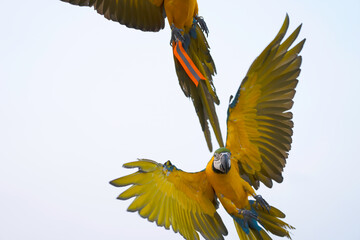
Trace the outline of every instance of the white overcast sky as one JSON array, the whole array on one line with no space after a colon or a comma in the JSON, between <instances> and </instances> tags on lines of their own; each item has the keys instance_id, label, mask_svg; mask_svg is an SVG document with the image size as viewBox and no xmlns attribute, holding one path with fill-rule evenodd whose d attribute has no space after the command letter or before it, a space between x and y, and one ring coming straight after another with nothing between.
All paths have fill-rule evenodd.
<instances>
[{"instance_id":1,"label":"white overcast sky","mask_svg":"<svg viewBox=\"0 0 360 240\"><path fill-rule=\"evenodd\" d=\"M186 171L198 171L203 169L212 155L207 149L191 100L185 98L178 84L169 43L170 35L169 27L158 33L144 33L107 20L90 8L82 8L58 1L41 0L37 1L3 1L0 17L0 223L0 239L8 240L27 239L42 240L85 239L89 240L152 239L183 239L180 235L159 227L125 210L131 202L115 200L122 190L107 184L111 180L132 172L122 168L122 163L148 157L161 163L170 160L178 167ZM359 98L360 38L360 4L359 0L347 1L228 0L224 1L199 0L200 15L204 16L210 30L209 41L218 72L214 80L221 103L217 110L224 136L226 132L226 113L229 96L234 94L253 60L273 38L281 26L287 12L290 17L290 32L303 22L303 28L297 42L303 38L308 38L303 51L303 63L293 110L295 126L292 149L284 173L284 182L269 189L263 186L257 191L271 204L287 213L286 221L297 228L293 233L293 239L360 239L357 223L360 211L359 172L360 163L357 151L360 147L359 134L360 102ZM221 208L220 213L229 231L228 239L236 239L237 235L231 217Z\"/></svg>"}]
</instances>

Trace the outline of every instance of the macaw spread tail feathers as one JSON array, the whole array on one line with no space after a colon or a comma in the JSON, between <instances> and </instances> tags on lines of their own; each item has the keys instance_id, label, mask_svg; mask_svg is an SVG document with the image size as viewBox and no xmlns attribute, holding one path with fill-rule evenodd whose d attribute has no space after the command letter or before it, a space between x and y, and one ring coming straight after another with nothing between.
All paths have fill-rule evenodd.
<instances>
[{"instance_id":1,"label":"macaw spread tail feathers","mask_svg":"<svg viewBox=\"0 0 360 240\"><path fill-rule=\"evenodd\" d=\"M179 81L179 83L184 93L187 97L191 97L203 131L206 139L209 150L212 151L212 145L208 123L208 119L214 131L215 135L220 147L224 146L218 119L215 108L215 104L219 104L220 102L215 92L215 89L212 81L212 77L216 72L215 65L209 51L209 46L205 37L200 27L195 23L189 32L185 34L188 41L184 44L184 48L187 54L201 74L205 79L197 82L198 85L190 78L179 61L174 54L175 67ZM174 48L175 44L173 44Z\"/></svg>"},{"instance_id":2,"label":"macaw spread tail feathers","mask_svg":"<svg viewBox=\"0 0 360 240\"><path fill-rule=\"evenodd\" d=\"M271 240L272 238L267 234L266 230L277 236L284 237L291 239L290 234L288 230L295 229L295 228L279 219L281 218L285 218L285 214L276 208L272 206L269 212L257 205L255 201L249 201L250 205L250 210L258 216L258 221L254 220L255 219L250 220L246 224L242 217L232 215L237 232L241 240Z\"/></svg>"}]
</instances>

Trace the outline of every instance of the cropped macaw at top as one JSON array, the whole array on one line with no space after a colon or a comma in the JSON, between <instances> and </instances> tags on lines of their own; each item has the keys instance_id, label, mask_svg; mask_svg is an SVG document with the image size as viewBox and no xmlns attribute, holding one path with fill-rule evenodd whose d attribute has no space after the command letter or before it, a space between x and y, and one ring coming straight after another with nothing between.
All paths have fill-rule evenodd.
<instances>
[{"instance_id":1,"label":"cropped macaw at top","mask_svg":"<svg viewBox=\"0 0 360 240\"><path fill-rule=\"evenodd\" d=\"M281 220L286 215L267 203L261 196L256 194L254 188L258 189L261 182L271 189L274 180L280 184L283 180L282 173L291 144L292 130L293 126L291 109L293 104L293 99L300 72L301 58L299 54L306 39L289 49L299 34L301 27L300 25L286 40L282 41L288 28L289 20L287 15L284 23L276 37L255 60L248 71L228 109L226 147L218 148L203 171L192 173L188 173L179 169L169 161L164 164L160 164L154 161L144 159L124 164L124 168L139 168L138 172L110 181L112 185L120 187L133 185L119 195L118 199L124 200L135 197L128 210L132 212L138 211L140 215L152 222L156 221L157 225L169 229L171 224L173 230L180 233L185 239L199 239L198 232L206 239L223 239L227 234L227 230L217 212L218 200L233 219L240 239L247 240L266 240L271 239L268 232L278 236L290 238L289 230L295 228ZM248 200L251 196L255 200Z\"/></svg>"},{"instance_id":2,"label":"cropped macaw at top","mask_svg":"<svg viewBox=\"0 0 360 240\"><path fill-rule=\"evenodd\" d=\"M134 28L144 31L151 31L156 32L164 28L164 20L166 16L172 31L171 38L171 44L173 48L175 67L180 86L186 96L191 98L200 122L209 150L212 151L211 135L209 130L208 121L211 124L220 147L224 146L217 116L215 108L220 102L216 94L212 79L212 77L216 72L215 65L209 51L209 46L203 32L208 33L208 29L206 24L202 17L198 16L198 7L197 0L60 0L76 5L94 7L95 10L106 18L120 23L130 28Z\"/></svg>"}]
</instances>

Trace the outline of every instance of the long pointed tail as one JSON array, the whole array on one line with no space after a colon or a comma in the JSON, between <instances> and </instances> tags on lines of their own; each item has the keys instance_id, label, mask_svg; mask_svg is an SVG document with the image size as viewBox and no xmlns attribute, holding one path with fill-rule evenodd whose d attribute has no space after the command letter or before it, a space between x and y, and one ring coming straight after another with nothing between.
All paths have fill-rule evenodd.
<instances>
[{"instance_id":1,"label":"long pointed tail","mask_svg":"<svg viewBox=\"0 0 360 240\"><path fill-rule=\"evenodd\" d=\"M184 93L187 97L191 97L203 131L209 150L212 151L212 146L208 122L209 121L214 131L215 135L220 147L224 146L218 119L215 108L215 104L219 105L219 100L215 92L215 89L212 81L212 77L216 72L215 65L209 51L209 46L205 37L201 29L197 24L194 25L190 32L185 34L185 38L187 42L184 47L185 51L201 74L204 76L205 80L200 80L197 85L194 82L188 75L179 61L174 55L175 66L180 85Z\"/></svg>"},{"instance_id":2,"label":"long pointed tail","mask_svg":"<svg viewBox=\"0 0 360 240\"><path fill-rule=\"evenodd\" d=\"M277 236L284 237L291 239L289 231L290 230L295 228L279 219L281 218L285 218L285 214L276 208L272 206L269 212L261 207L256 205L254 201L250 201L250 210L254 212L258 217L258 221L253 220L247 225L241 217L233 216L235 226L240 239L243 240L271 240L272 238L267 234L266 230Z\"/></svg>"}]
</instances>

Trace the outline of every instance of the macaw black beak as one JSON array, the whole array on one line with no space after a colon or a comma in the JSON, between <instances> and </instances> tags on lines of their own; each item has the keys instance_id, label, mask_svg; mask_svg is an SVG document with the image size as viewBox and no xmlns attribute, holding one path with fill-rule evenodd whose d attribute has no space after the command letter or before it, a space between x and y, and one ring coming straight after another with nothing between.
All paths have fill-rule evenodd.
<instances>
[{"instance_id":1,"label":"macaw black beak","mask_svg":"<svg viewBox=\"0 0 360 240\"><path fill-rule=\"evenodd\" d=\"M221 161L220 167L223 172L226 173L230 170L231 164L230 158L230 154L226 153L222 154L221 153L221 157L220 161Z\"/></svg>"}]
</instances>

